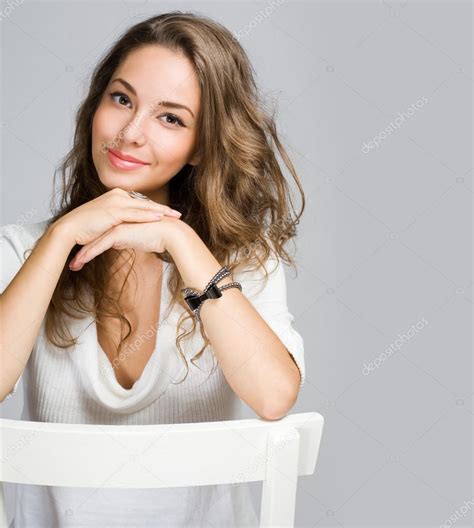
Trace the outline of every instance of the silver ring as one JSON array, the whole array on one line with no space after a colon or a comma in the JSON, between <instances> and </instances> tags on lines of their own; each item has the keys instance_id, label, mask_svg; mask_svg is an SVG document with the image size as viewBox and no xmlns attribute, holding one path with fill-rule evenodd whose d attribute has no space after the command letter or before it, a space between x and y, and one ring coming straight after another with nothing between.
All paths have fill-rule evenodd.
<instances>
[{"instance_id":1,"label":"silver ring","mask_svg":"<svg viewBox=\"0 0 474 528\"><path fill-rule=\"evenodd\" d=\"M149 198L143 194L136 191L128 191L128 194L133 198L138 198L142 199L149 200Z\"/></svg>"}]
</instances>

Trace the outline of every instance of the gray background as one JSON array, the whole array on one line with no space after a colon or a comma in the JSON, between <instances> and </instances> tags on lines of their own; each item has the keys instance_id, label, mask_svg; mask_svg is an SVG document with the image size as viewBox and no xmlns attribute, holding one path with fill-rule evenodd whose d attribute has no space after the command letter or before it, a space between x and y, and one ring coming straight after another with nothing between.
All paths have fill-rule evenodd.
<instances>
[{"instance_id":1,"label":"gray background","mask_svg":"<svg viewBox=\"0 0 474 528\"><path fill-rule=\"evenodd\" d=\"M319 411L326 419L316 474L298 479L296 527L398 526L405 527L471 526L474 503L472 488L472 195L472 5L467 2L300 2L287 0L278 2L22 2L2 19L2 223L36 222L48 218L54 168L71 144L74 111L85 93L89 72L106 48L133 22L173 9L189 10L209 15L241 35L239 39L250 55L261 89L278 103L278 128L302 179L308 204L296 240L298 275L287 267L289 304L296 328L304 337L307 378L294 412ZM2 405L3 417L19 418L22 405L21 391ZM409 111L402 124L383 139L381 132ZM364 143L380 136L380 146L364 151ZM398 340L399 351L380 356ZM382 360L371 372L363 369L378 358ZM245 417L255 417L251 409L245 409ZM267 7L267 16L258 18L258 13ZM421 107L412 106L424 97Z\"/></svg>"}]
</instances>

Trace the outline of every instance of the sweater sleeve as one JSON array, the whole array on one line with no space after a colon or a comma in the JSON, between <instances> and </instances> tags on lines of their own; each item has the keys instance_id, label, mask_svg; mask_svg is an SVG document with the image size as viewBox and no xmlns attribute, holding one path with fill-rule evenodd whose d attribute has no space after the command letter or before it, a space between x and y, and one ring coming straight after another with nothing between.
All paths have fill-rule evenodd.
<instances>
[{"instance_id":1,"label":"sweater sleeve","mask_svg":"<svg viewBox=\"0 0 474 528\"><path fill-rule=\"evenodd\" d=\"M262 267L257 270L239 272L237 267L233 274L234 280L240 282L242 286L242 291L262 317L283 343L299 369L300 373L300 389L305 379L304 344L302 337L293 326L294 317L287 307L287 293L285 272L282 262L271 256L264 264L269 277L265 279L265 272Z\"/></svg>"},{"instance_id":2,"label":"sweater sleeve","mask_svg":"<svg viewBox=\"0 0 474 528\"><path fill-rule=\"evenodd\" d=\"M25 261L24 252L27 248L25 246L25 237L24 228L19 227L15 224L8 224L0 227L0 291L2 294L18 272ZM4 399L8 399L16 392L23 375L23 371L11 392Z\"/></svg>"}]
</instances>

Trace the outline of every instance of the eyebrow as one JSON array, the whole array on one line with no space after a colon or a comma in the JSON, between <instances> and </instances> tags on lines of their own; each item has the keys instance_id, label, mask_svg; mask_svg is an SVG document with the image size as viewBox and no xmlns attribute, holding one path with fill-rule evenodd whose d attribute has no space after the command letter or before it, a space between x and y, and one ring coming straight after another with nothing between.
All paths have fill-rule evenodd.
<instances>
[{"instance_id":1,"label":"eyebrow","mask_svg":"<svg viewBox=\"0 0 474 528\"><path fill-rule=\"evenodd\" d=\"M160 106L169 108L173 108L184 109L188 111L194 119L194 113L186 106L182 104L175 102L164 100L160 102ZM122 78L115 78L111 83L115 82L115 81L119 82L125 86L134 96L137 96L137 93L133 86Z\"/></svg>"}]
</instances>

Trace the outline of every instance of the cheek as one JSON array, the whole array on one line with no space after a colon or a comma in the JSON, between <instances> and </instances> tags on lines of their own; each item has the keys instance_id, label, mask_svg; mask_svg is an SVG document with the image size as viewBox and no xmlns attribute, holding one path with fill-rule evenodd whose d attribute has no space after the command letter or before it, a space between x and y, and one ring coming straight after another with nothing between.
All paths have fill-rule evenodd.
<instances>
[{"instance_id":1,"label":"cheek","mask_svg":"<svg viewBox=\"0 0 474 528\"><path fill-rule=\"evenodd\" d=\"M92 138L92 155L96 168L106 150L107 145L113 136L109 129L111 128L110 122L107 118L107 114L100 105L97 109L93 118L91 128Z\"/></svg>"},{"instance_id":2,"label":"cheek","mask_svg":"<svg viewBox=\"0 0 474 528\"><path fill-rule=\"evenodd\" d=\"M118 119L116 114L105 106L99 105L96 111L93 119L91 128L92 136L92 149L95 156L106 153L107 146L112 146L119 147L120 137L119 133L121 129L121 124Z\"/></svg>"},{"instance_id":3,"label":"cheek","mask_svg":"<svg viewBox=\"0 0 474 528\"><path fill-rule=\"evenodd\" d=\"M149 138L153 144L153 149L155 153L155 157L162 162L169 164L171 166L179 166L186 162L192 147L192 142L187 134L166 130L163 128L155 131Z\"/></svg>"},{"instance_id":4,"label":"cheek","mask_svg":"<svg viewBox=\"0 0 474 528\"><path fill-rule=\"evenodd\" d=\"M170 143L170 151L173 154L174 158L180 161L184 161L187 157L188 158L194 147L194 136L191 131L183 131L180 133L175 134Z\"/></svg>"},{"instance_id":5,"label":"cheek","mask_svg":"<svg viewBox=\"0 0 474 528\"><path fill-rule=\"evenodd\" d=\"M173 157L173 161L175 166L175 168L179 168L186 164L189 160L192 148L192 144L188 137L179 142L175 147L172 153Z\"/></svg>"},{"instance_id":6,"label":"cheek","mask_svg":"<svg viewBox=\"0 0 474 528\"><path fill-rule=\"evenodd\" d=\"M101 146L105 139L101 115L100 106L96 112L93 119L92 124L92 144L93 152L99 151L101 148Z\"/></svg>"},{"instance_id":7,"label":"cheek","mask_svg":"<svg viewBox=\"0 0 474 528\"><path fill-rule=\"evenodd\" d=\"M93 119L92 128L92 137L98 140L106 140L113 129L113 125L111 117L104 107L100 105L99 106L96 111Z\"/></svg>"}]
</instances>

